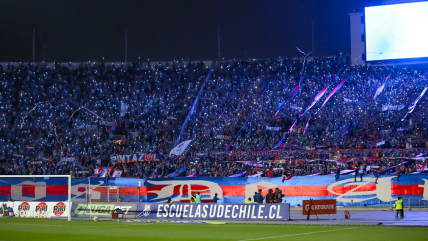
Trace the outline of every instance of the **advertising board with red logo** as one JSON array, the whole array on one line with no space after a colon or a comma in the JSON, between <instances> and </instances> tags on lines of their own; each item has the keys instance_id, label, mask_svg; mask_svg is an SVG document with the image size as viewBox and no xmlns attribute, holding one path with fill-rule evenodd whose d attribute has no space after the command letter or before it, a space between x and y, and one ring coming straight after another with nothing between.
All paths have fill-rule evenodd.
<instances>
[{"instance_id":1,"label":"advertising board with red logo","mask_svg":"<svg viewBox=\"0 0 428 241\"><path fill-rule=\"evenodd\" d=\"M9 207L13 208L16 217L21 217L42 218L51 218L68 217L68 209L69 207L68 202L27 202L25 201L19 202L16 201L11 203L9 202L7 203Z\"/></svg>"},{"instance_id":2,"label":"advertising board with red logo","mask_svg":"<svg viewBox=\"0 0 428 241\"><path fill-rule=\"evenodd\" d=\"M311 214L315 214L316 213L317 215L322 214L336 214L336 200L334 199L327 199L325 200L303 200L302 211L303 211L303 215L307 215L309 210L310 208L311 210Z\"/></svg>"}]
</instances>

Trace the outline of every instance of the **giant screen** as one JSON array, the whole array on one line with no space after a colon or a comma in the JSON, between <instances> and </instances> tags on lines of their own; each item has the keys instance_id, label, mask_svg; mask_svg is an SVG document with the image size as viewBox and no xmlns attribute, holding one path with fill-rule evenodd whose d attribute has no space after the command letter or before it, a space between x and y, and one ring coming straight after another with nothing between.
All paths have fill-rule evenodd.
<instances>
[{"instance_id":1,"label":"giant screen","mask_svg":"<svg viewBox=\"0 0 428 241\"><path fill-rule=\"evenodd\" d=\"M366 61L372 61L403 59L428 57L428 1L421 2L369 7L365 8Z\"/></svg>"}]
</instances>

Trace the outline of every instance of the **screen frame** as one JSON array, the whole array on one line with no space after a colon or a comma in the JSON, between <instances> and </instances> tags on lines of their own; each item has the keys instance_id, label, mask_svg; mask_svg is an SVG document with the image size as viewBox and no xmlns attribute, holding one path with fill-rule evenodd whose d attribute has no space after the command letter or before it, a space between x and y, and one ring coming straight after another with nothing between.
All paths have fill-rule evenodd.
<instances>
[{"instance_id":1,"label":"screen frame","mask_svg":"<svg viewBox=\"0 0 428 241\"><path fill-rule=\"evenodd\" d=\"M397 3L392 3L377 5L373 5L364 7L363 15L364 19L364 51L363 55L365 56L364 61L367 63L375 64L376 63L402 63L407 62L405 63L419 62L423 62L428 61L428 56L424 57L420 57L402 58L391 59L375 60L367 60L367 38L366 25L367 27L366 10L367 8L378 7L396 5L413 4L417 3L426 2L428 5L428 1L416 1L418 2Z\"/></svg>"}]
</instances>

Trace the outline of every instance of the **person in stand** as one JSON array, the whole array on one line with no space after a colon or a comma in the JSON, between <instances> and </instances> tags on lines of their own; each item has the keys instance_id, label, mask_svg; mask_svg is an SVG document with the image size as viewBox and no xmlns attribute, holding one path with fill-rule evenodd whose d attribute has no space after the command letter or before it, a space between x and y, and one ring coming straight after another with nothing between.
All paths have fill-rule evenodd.
<instances>
[{"instance_id":1,"label":"person in stand","mask_svg":"<svg viewBox=\"0 0 428 241\"><path fill-rule=\"evenodd\" d=\"M270 168L268 171L268 177L271 178L273 177L273 174Z\"/></svg>"},{"instance_id":2,"label":"person in stand","mask_svg":"<svg viewBox=\"0 0 428 241\"><path fill-rule=\"evenodd\" d=\"M399 166L400 165L396 165L397 180L398 183L399 181L399 179L401 174L401 170Z\"/></svg>"},{"instance_id":3,"label":"person in stand","mask_svg":"<svg viewBox=\"0 0 428 241\"><path fill-rule=\"evenodd\" d=\"M366 172L366 165L364 164L362 164L360 168L361 168L360 173L360 179L362 183L363 181L363 177Z\"/></svg>"},{"instance_id":4,"label":"person in stand","mask_svg":"<svg viewBox=\"0 0 428 241\"><path fill-rule=\"evenodd\" d=\"M252 203L251 198L247 198L249 199L244 203L247 204L252 204L253 202Z\"/></svg>"},{"instance_id":5,"label":"person in stand","mask_svg":"<svg viewBox=\"0 0 428 241\"><path fill-rule=\"evenodd\" d=\"M199 191L196 196L196 203L201 203L201 195Z\"/></svg>"},{"instance_id":6,"label":"person in stand","mask_svg":"<svg viewBox=\"0 0 428 241\"><path fill-rule=\"evenodd\" d=\"M357 175L359 175L359 169L357 165L355 168L354 181L355 183L356 181Z\"/></svg>"},{"instance_id":7,"label":"person in stand","mask_svg":"<svg viewBox=\"0 0 428 241\"><path fill-rule=\"evenodd\" d=\"M283 169L281 176L282 176L282 183L286 180L287 176L287 172L285 168L284 167L284 171Z\"/></svg>"},{"instance_id":8,"label":"person in stand","mask_svg":"<svg viewBox=\"0 0 428 241\"><path fill-rule=\"evenodd\" d=\"M190 200L191 203L196 203L196 198L195 193L192 193Z\"/></svg>"},{"instance_id":9,"label":"person in stand","mask_svg":"<svg viewBox=\"0 0 428 241\"><path fill-rule=\"evenodd\" d=\"M168 203L172 203L174 202L170 199L172 198L167 198L169 199L165 202Z\"/></svg>"},{"instance_id":10,"label":"person in stand","mask_svg":"<svg viewBox=\"0 0 428 241\"><path fill-rule=\"evenodd\" d=\"M398 197L398 199L395 203L396 213L396 218L398 218L398 213L400 213L400 216L402 220L404 217L403 202L402 197Z\"/></svg>"},{"instance_id":11,"label":"person in stand","mask_svg":"<svg viewBox=\"0 0 428 241\"><path fill-rule=\"evenodd\" d=\"M218 195L216 192L215 195L213 198L213 203L217 203L219 199L218 196Z\"/></svg>"},{"instance_id":12,"label":"person in stand","mask_svg":"<svg viewBox=\"0 0 428 241\"><path fill-rule=\"evenodd\" d=\"M336 170L335 179L336 182L339 178L340 176L340 166L338 166Z\"/></svg>"},{"instance_id":13,"label":"person in stand","mask_svg":"<svg viewBox=\"0 0 428 241\"><path fill-rule=\"evenodd\" d=\"M259 189L255 196L254 195L254 199L255 203L263 203L264 199L264 198L261 193L262 193L262 189Z\"/></svg>"},{"instance_id":14,"label":"person in stand","mask_svg":"<svg viewBox=\"0 0 428 241\"><path fill-rule=\"evenodd\" d=\"M371 166L371 170L373 171L373 174L376 179L375 180L375 184L379 184L377 183L378 179L378 171L380 167L377 165L373 166Z\"/></svg>"}]
</instances>

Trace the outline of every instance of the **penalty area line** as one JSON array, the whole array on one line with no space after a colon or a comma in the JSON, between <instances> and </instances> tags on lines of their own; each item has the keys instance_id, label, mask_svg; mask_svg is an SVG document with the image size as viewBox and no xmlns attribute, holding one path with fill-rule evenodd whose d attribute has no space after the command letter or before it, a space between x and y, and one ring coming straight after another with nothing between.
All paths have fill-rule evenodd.
<instances>
[{"instance_id":1,"label":"penalty area line","mask_svg":"<svg viewBox=\"0 0 428 241\"><path fill-rule=\"evenodd\" d=\"M296 236L305 235L321 233L329 232L340 231L353 229L357 229L361 227L354 227L350 228L341 229L329 230L316 232L312 232L304 233L293 234L278 236L268 237L252 239L238 240L241 241L246 241L261 240L277 238L286 237Z\"/></svg>"}]
</instances>

